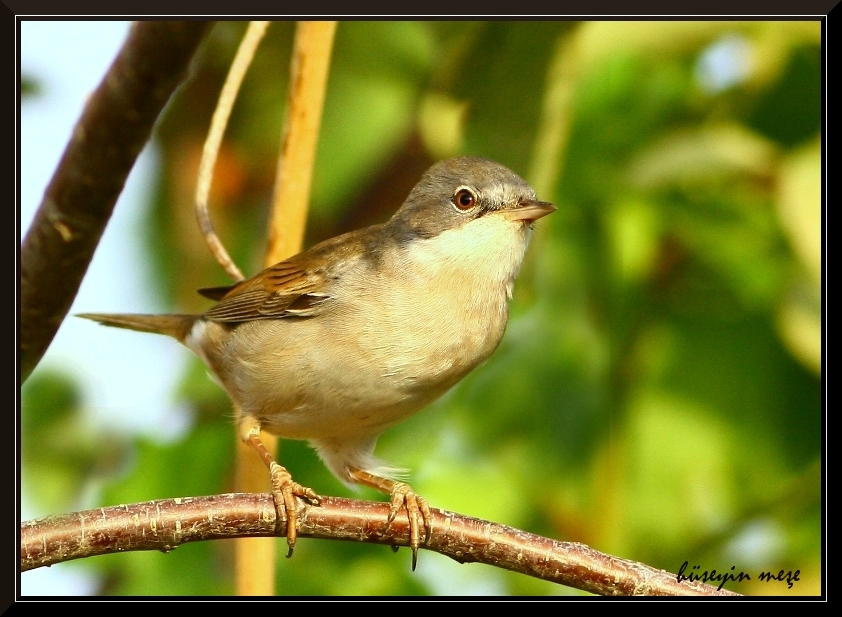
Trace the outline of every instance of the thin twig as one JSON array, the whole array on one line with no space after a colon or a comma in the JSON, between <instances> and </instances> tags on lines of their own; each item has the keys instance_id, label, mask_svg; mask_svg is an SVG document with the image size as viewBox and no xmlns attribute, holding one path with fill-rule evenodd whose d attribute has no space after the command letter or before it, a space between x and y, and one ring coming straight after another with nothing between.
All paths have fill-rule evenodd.
<instances>
[{"instance_id":1,"label":"thin twig","mask_svg":"<svg viewBox=\"0 0 842 617\"><path fill-rule=\"evenodd\" d=\"M195 213L198 224L212 253L223 268L237 282L245 278L228 253L214 230L208 211L208 199L213 176L213 172L222 138L243 79L258 46L264 35L269 23L268 21L251 21L233 61L220 95L203 148L199 169L195 198Z\"/></svg>"},{"instance_id":2,"label":"thin twig","mask_svg":"<svg viewBox=\"0 0 842 617\"><path fill-rule=\"evenodd\" d=\"M196 21L159 22L143 21L133 24L127 39L102 81L90 97L50 182L21 248L20 363L20 382L24 381L41 359L70 308L127 177L146 142L162 109L186 74L188 65L211 23Z\"/></svg>"},{"instance_id":3,"label":"thin twig","mask_svg":"<svg viewBox=\"0 0 842 617\"><path fill-rule=\"evenodd\" d=\"M228 494L216 496L157 500L143 503L103 508L21 523L21 571L89 556L134 550L158 550L167 552L187 542L228 538L286 536L285 522L277 528L274 503L270 494ZM676 575L639 563L598 552L582 544L556 541L501 525L434 508L432 512L432 534L423 547L462 562L480 562L601 595L683 595L734 596L738 594L698 582L678 582ZM319 507L299 503L299 537L330 539L407 546L409 542L409 526L405 516L399 516L388 526L389 504L339 498L325 497Z\"/></svg>"}]
</instances>

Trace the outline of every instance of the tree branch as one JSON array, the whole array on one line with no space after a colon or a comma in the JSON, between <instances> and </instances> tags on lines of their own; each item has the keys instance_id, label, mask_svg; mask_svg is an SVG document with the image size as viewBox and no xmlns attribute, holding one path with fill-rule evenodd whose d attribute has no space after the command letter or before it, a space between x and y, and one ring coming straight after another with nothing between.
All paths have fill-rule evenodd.
<instances>
[{"instance_id":1,"label":"tree branch","mask_svg":"<svg viewBox=\"0 0 842 617\"><path fill-rule=\"evenodd\" d=\"M161 111L185 75L188 65L211 22L198 21L168 22L135 22L122 49L88 102L53 176L21 248L20 381L24 381L41 359L70 308L118 197L138 155L144 146Z\"/></svg>"},{"instance_id":2,"label":"tree branch","mask_svg":"<svg viewBox=\"0 0 842 617\"><path fill-rule=\"evenodd\" d=\"M158 500L48 517L21 524L21 571L89 556L134 550L158 550L167 552L187 542L240 537L286 536L285 522L276 527L275 509L271 494L238 494ZM675 575L643 564L601 553L582 544L556 541L501 525L433 508L432 533L428 542L422 546L462 562L480 562L601 595L706 595L733 596L738 594L697 582L678 582ZM299 536L407 546L409 542L409 527L401 515L387 528L389 504L340 498L324 497L321 506L309 506L300 501Z\"/></svg>"}]
</instances>

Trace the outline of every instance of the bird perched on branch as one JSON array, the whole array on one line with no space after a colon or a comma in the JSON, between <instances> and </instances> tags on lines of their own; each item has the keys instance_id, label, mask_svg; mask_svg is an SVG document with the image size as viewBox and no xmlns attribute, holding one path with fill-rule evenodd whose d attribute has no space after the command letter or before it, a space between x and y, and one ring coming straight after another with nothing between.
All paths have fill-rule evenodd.
<instances>
[{"instance_id":1,"label":"bird perched on branch","mask_svg":"<svg viewBox=\"0 0 842 617\"><path fill-rule=\"evenodd\" d=\"M428 540L431 520L428 504L373 454L378 435L433 402L493 353L505 331L513 285L524 257L534 221L556 210L552 204L537 200L534 190L511 170L490 160L463 156L434 164L422 177L390 221L326 240L235 285L199 290L219 303L200 315L81 314L106 325L168 335L187 346L203 360L237 407L240 438L255 450L270 470L278 520L286 520L290 554L297 537L297 496L318 505L320 498L314 491L295 482L285 468L276 463L259 438L263 430L279 437L309 441L332 473L347 484L364 484L391 495L389 524L404 507L409 518L414 569L423 526Z\"/></svg>"}]
</instances>

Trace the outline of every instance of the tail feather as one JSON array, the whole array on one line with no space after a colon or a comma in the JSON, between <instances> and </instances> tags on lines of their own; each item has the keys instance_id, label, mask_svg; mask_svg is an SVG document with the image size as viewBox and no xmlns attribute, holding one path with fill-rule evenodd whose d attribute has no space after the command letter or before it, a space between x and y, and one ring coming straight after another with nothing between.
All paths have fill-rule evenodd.
<instances>
[{"instance_id":1,"label":"tail feather","mask_svg":"<svg viewBox=\"0 0 842 617\"><path fill-rule=\"evenodd\" d=\"M165 315L119 314L101 314L83 313L76 316L96 321L103 325L166 335L183 342L191 330L197 318L195 315L181 315L177 314Z\"/></svg>"}]
</instances>

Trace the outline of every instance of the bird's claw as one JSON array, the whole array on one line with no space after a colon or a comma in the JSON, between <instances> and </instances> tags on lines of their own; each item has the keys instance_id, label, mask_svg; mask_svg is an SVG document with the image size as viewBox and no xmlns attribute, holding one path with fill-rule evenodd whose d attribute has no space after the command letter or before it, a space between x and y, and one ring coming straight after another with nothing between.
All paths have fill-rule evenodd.
<instances>
[{"instance_id":1,"label":"bird's claw","mask_svg":"<svg viewBox=\"0 0 842 617\"><path fill-rule=\"evenodd\" d=\"M289 472L283 467L275 462L271 462L269 468L272 485L272 493L275 506L278 524L282 521L286 522L288 551L286 558L291 557L297 539L298 517L298 505L295 498L300 497L315 505L321 505L321 498L311 488L305 487L293 481Z\"/></svg>"},{"instance_id":2,"label":"bird's claw","mask_svg":"<svg viewBox=\"0 0 842 617\"><path fill-rule=\"evenodd\" d=\"M407 483L399 482L394 485L391 491L390 510L387 529L395 519L402 506L406 508L410 530L410 546L412 553L412 571L416 569L418 549L421 543L421 536L420 529L423 524L425 532L424 543L428 542L431 534L432 518L427 501L415 493Z\"/></svg>"}]
</instances>

